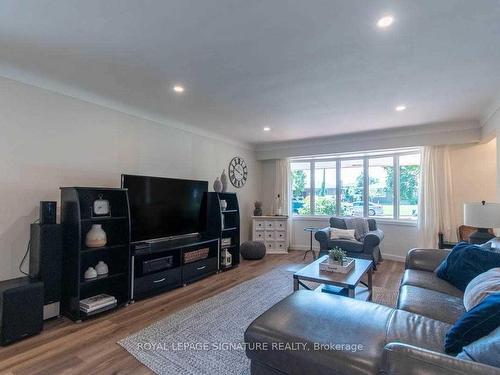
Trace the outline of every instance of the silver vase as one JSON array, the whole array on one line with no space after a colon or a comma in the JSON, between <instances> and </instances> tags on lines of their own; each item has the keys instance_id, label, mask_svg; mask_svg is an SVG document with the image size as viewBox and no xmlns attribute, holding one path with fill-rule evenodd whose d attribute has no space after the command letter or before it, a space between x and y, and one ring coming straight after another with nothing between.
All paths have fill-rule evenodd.
<instances>
[{"instance_id":1,"label":"silver vase","mask_svg":"<svg viewBox=\"0 0 500 375\"><path fill-rule=\"evenodd\" d=\"M218 176L214 182L213 187L213 188L215 192L222 192L223 190L223 185L221 181Z\"/></svg>"},{"instance_id":2,"label":"silver vase","mask_svg":"<svg viewBox=\"0 0 500 375\"><path fill-rule=\"evenodd\" d=\"M221 175L220 180L222 184L222 192L226 192L228 187L228 177L224 169Z\"/></svg>"}]
</instances>

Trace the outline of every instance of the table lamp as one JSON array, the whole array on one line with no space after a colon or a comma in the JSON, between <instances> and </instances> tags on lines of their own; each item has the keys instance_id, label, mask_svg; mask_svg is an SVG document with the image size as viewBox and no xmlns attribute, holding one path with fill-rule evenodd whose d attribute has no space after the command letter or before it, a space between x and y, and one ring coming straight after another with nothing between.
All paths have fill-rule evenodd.
<instances>
[{"instance_id":1,"label":"table lamp","mask_svg":"<svg viewBox=\"0 0 500 375\"><path fill-rule=\"evenodd\" d=\"M482 244L496 237L488 232L489 228L500 228L500 203L488 203L485 201L480 202L464 203L464 225L470 226L478 228L478 230L470 235L469 242L473 244Z\"/></svg>"}]
</instances>

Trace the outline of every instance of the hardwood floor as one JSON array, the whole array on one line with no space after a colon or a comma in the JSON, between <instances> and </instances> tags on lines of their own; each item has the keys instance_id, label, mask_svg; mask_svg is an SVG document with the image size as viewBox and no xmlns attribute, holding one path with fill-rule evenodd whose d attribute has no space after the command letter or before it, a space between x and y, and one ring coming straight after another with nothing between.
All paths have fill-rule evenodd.
<instances>
[{"instance_id":1,"label":"hardwood floor","mask_svg":"<svg viewBox=\"0 0 500 375\"><path fill-rule=\"evenodd\" d=\"M275 268L280 268L296 271L312 260L311 254L304 262L302 258L304 253L300 251L292 251L287 255L268 255L261 261L243 261L238 268L212 276L193 284L136 303L117 311L92 320L77 324L65 318L59 318L46 322L44 330L40 335L0 349L0 374L6 374L151 374L151 371L137 361L115 342L181 309ZM397 289L404 266L404 264L387 260L380 264L373 278L374 286Z\"/></svg>"}]
</instances>

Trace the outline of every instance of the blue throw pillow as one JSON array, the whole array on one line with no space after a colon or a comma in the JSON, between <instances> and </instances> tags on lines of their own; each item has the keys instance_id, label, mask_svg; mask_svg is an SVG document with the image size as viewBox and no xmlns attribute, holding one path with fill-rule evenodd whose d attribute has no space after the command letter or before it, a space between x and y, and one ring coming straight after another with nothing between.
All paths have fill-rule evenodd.
<instances>
[{"instance_id":1,"label":"blue throw pillow","mask_svg":"<svg viewBox=\"0 0 500 375\"><path fill-rule=\"evenodd\" d=\"M437 269L437 276L442 279L447 281L462 291L465 291L468 283L478 275L492 268L500 267L500 254L489 250L484 249L477 245L473 245L463 242L456 244L447 257L440 265Z\"/></svg>"},{"instance_id":2,"label":"blue throw pillow","mask_svg":"<svg viewBox=\"0 0 500 375\"><path fill-rule=\"evenodd\" d=\"M474 361L496 367L500 367L500 326L498 328L486 336L464 347L462 352L457 355L457 358Z\"/></svg>"},{"instance_id":3,"label":"blue throw pillow","mask_svg":"<svg viewBox=\"0 0 500 375\"><path fill-rule=\"evenodd\" d=\"M445 351L446 353L455 355L461 351L463 347L487 335L500 326L500 293L496 293L487 297L479 304L472 309L462 315L458 321L453 325L446 335L445 340Z\"/></svg>"}]
</instances>

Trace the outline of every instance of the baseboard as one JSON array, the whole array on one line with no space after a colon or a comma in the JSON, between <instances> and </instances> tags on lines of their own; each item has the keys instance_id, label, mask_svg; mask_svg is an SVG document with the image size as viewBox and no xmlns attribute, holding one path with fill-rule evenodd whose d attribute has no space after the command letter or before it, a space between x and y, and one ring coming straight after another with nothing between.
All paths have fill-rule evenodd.
<instances>
[{"instance_id":1,"label":"baseboard","mask_svg":"<svg viewBox=\"0 0 500 375\"><path fill-rule=\"evenodd\" d=\"M290 250L307 251L310 250L310 246L308 245L292 245L289 247L289 251ZM319 251L319 246L317 249L314 245L313 248L314 251Z\"/></svg>"},{"instance_id":2,"label":"baseboard","mask_svg":"<svg viewBox=\"0 0 500 375\"><path fill-rule=\"evenodd\" d=\"M393 261L401 262L405 262L406 256L397 255L382 253L382 258L385 259Z\"/></svg>"}]
</instances>

